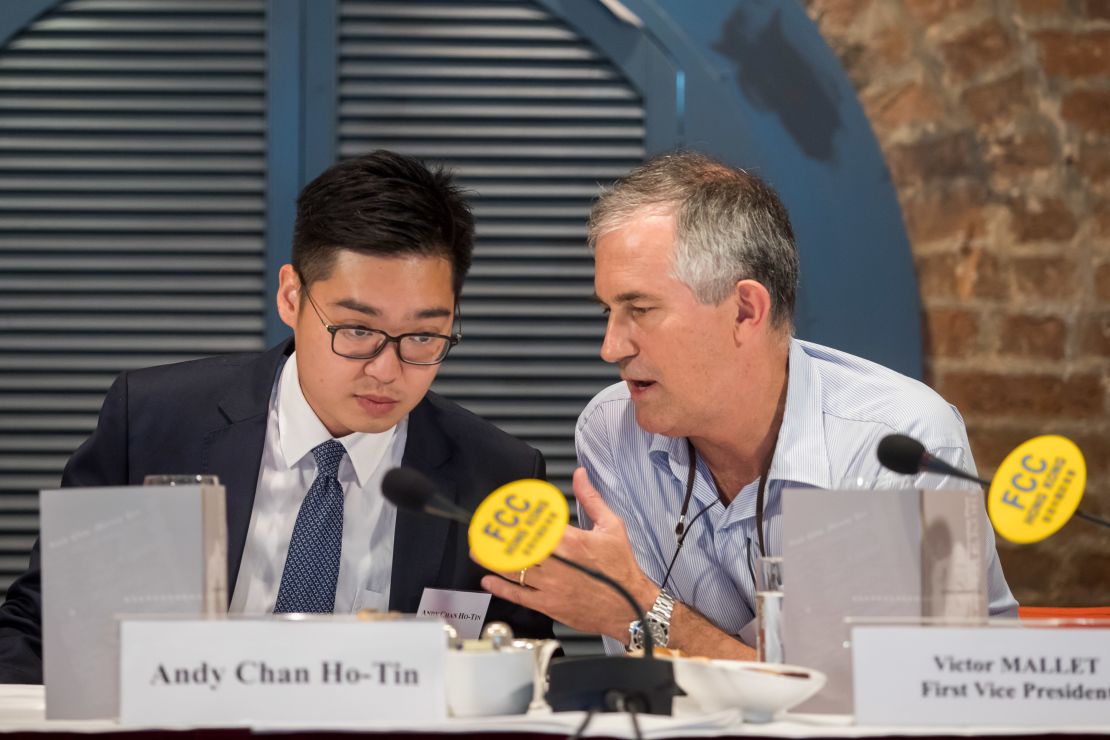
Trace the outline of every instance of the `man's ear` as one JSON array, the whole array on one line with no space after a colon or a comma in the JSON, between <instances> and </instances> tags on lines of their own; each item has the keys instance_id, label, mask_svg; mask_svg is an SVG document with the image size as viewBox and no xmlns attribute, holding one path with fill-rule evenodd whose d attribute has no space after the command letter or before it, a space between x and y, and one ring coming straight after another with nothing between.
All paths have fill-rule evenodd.
<instances>
[{"instance_id":1,"label":"man's ear","mask_svg":"<svg viewBox=\"0 0 1110 740\"><path fill-rule=\"evenodd\" d=\"M765 286L755 280L745 279L737 282L730 300L733 304L735 311L735 330L738 341L751 336L754 332L765 331L770 324L771 314L771 296Z\"/></svg>"},{"instance_id":2,"label":"man's ear","mask_svg":"<svg viewBox=\"0 0 1110 740\"><path fill-rule=\"evenodd\" d=\"M285 264L279 270L279 284L276 296L276 301L278 313L282 321L291 328L296 328L296 323L300 308L302 282L291 264Z\"/></svg>"}]
</instances>

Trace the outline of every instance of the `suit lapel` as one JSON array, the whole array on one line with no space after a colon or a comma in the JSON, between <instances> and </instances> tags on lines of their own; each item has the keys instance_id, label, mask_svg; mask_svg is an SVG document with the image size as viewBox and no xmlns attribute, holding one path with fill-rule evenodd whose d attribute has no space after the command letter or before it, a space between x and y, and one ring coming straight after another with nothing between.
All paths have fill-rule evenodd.
<instances>
[{"instance_id":1,"label":"suit lapel","mask_svg":"<svg viewBox=\"0 0 1110 740\"><path fill-rule=\"evenodd\" d=\"M204 471L214 473L225 487L228 537L228 592L229 600L235 587L250 520L265 440L270 398L277 373L293 349L290 341L263 354L247 365L219 403L219 409L229 423L208 433L203 442Z\"/></svg>"},{"instance_id":2,"label":"suit lapel","mask_svg":"<svg viewBox=\"0 0 1110 740\"><path fill-rule=\"evenodd\" d=\"M227 493L229 599L235 587L247 536L265 440L270 398L276 376L294 347L290 341L261 355L246 367L218 405L228 424L209 433L203 443L204 470L218 476ZM398 509L395 530L389 609L415 613L425 585L438 582L452 522L413 512ZM406 445L401 464L424 473L449 500L458 501L451 463L451 442L441 429L430 401L426 398L410 412Z\"/></svg>"},{"instance_id":3,"label":"suit lapel","mask_svg":"<svg viewBox=\"0 0 1110 740\"><path fill-rule=\"evenodd\" d=\"M416 611L425 586L437 582L452 524L448 521L421 513L398 509L396 521L389 605L390 610L411 613ZM450 442L436 422L433 408L426 397L410 414L407 438L402 465L420 471L434 483L438 491L451 500L457 502L458 497L450 466Z\"/></svg>"}]
</instances>

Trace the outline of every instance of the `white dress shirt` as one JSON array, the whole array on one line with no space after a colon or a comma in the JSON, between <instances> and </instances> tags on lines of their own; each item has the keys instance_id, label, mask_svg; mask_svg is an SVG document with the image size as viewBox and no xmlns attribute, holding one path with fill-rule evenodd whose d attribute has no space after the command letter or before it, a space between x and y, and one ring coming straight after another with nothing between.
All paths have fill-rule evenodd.
<instances>
[{"instance_id":1,"label":"white dress shirt","mask_svg":"<svg viewBox=\"0 0 1110 740\"><path fill-rule=\"evenodd\" d=\"M302 502L316 477L316 464L310 450L332 437L310 407L300 387L295 351L284 364L271 395L264 448L245 546L229 610L233 614L264 614L273 612L296 518ZM343 541L334 609L335 613L349 613L365 608L384 610L388 608L396 516L396 508L382 497L380 483L385 472L400 465L407 437L407 417L390 430L378 434L353 433L338 440L348 452L339 466L338 478L344 492Z\"/></svg>"},{"instance_id":2,"label":"white dress shirt","mask_svg":"<svg viewBox=\"0 0 1110 740\"><path fill-rule=\"evenodd\" d=\"M781 494L785 487L902 489L974 488L974 484L941 475L903 476L882 468L874 451L885 434L905 433L918 438L933 455L974 474L976 469L962 419L957 410L927 386L867 360L809 342L792 339L789 356L787 395L783 419L768 475L764 516L768 555L781 555ZM608 506L624 521L639 566L659 584L676 547L676 530L690 465L685 439L649 433L639 428L626 383L618 383L602 391L587 406L578 420L576 439L577 457ZM668 590L729 634L751 635L755 615L754 548L757 541L756 510L757 479L747 484L727 507L720 505L711 473L699 455L688 522L689 535L672 573ZM992 616L1016 616L1017 605L1005 581L996 552L993 532L984 514L989 609ZM607 651L624 652L619 642L605 637ZM587 528L592 525L579 506L579 521ZM705 507L705 515L694 523L693 519Z\"/></svg>"}]
</instances>

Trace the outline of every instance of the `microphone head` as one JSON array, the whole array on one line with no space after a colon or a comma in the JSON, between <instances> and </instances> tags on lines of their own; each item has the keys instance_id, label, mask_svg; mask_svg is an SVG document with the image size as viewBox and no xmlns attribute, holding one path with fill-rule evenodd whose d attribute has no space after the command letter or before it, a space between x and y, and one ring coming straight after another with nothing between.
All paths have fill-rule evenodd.
<instances>
[{"instance_id":1,"label":"microphone head","mask_svg":"<svg viewBox=\"0 0 1110 740\"><path fill-rule=\"evenodd\" d=\"M388 471L382 479L381 489L384 497L399 508L420 511L424 511L426 506L433 500L437 493L435 485L425 475L413 469L400 467Z\"/></svg>"},{"instance_id":2,"label":"microphone head","mask_svg":"<svg viewBox=\"0 0 1110 740\"><path fill-rule=\"evenodd\" d=\"M918 441L908 436L899 434L885 436L880 442L877 449L878 460L881 464L892 471L908 475L915 475L921 471L926 453L924 446Z\"/></svg>"}]
</instances>

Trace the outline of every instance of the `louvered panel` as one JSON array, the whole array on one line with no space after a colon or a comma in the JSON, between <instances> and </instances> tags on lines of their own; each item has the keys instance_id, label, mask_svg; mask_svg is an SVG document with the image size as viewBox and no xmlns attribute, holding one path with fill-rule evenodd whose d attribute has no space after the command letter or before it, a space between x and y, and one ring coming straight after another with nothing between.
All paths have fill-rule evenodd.
<instances>
[{"instance_id":1,"label":"louvered panel","mask_svg":"<svg viewBox=\"0 0 1110 740\"><path fill-rule=\"evenodd\" d=\"M129 256L119 257L108 255L99 258L94 256L76 257L69 255L51 256L0 256L0 269L13 272L17 271L38 272L62 268L130 272L158 273L173 272L181 270L201 273L210 272L255 272L259 267L259 261L254 258L226 257L215 263L210 257L161 257L149 258Z\"/></svg>"},{"instance_id":2,"label":"louvered panel","mask_svg":"<svg viewBox=\"0 0 1110 740\"><path fill-rule=\"evenodd\" d=\"M594 379L597 374L597 368L589 364L577 365L554 366L545 358L522 359L514 358L498 363L499 377L505 379L526 378L534 384L558 383L564 380L581 378ZM481 358L470 360L460 356L456 361L453 354L451 378L465 378L486 379L489 374L488 364Z\"/></svg>"},{"instance_id":3,"label":"louvered panel","mask_svg":"<svg viewBox=\"0 0 1110 740\"><path fill-rule=\"evenodd\" d=\"M567 491L574 463L573 430L576 417L591 396L615 378L615 371L597 358L605 322L593 300L592 261L585 246L585 221L599 183L619 178L644 158L644 112L638 94L603 56L540 6L527 0L436 2L341 0L339 154L348 158L376 148L391 148L454 168L463 186L473 192L478 234L475 262L463 296L464 340L441 370L436 389L545 451L552 479Z\"/></svg>"},{"instance_id":4,"label":"louvered panel","mask_svg":"<svg viewBox=\"0 0 1110 740\"><path fill-rule=\"evenodd\" d=\"M264 282L262 276L229 277L221 275L203 276L188 275L155 277L141 276L117 276L109 273L99 277L92 276L48 275L37 274L18 277L0 275L0 290L35 293L54 292L97 293L152 293L160 294L166 292L190 294L225 293L252 293L261 294ZM256 304L261 310L262 300L260 294Z\"/></svg>"},{"instance_id":5,"label":"louvered panel","mask_svg":"<svg viewBox=\"0 0 1110 740\"><path fill-rule=\"evenodd\" d=\"M193 76L170 76L158 77L120 76L119 80L111 80L84 75L61 75L45 79L32 75L5 73L0 82L0 91L78 91L91 92L100 91L155 92L168 91L184 93L237 93L250 94L254 86L250 77L245 75L212 80L200 74Z\"/></svg>"},{"instance_id":6,"label":"louvered panel","mask_svg":"<svg viewBox=\"0 0 1110 740\"><path fill-rule=\"evenodd\" d=\"M255 298L234 296L208 297L201 303L190 297L180 297L169 295L139 295L132 296L75 296L23 297L0 296L0 310L12 310L51 312L86 312L92 310L113 310L126 311L130 314L173 311L180 315L191 314L202 315L212 313L218 314L256 311L259 303Z\"/></svg>"},{"instance_id":7,"label":"louvered panel","mask_svg":"<svg viewBox=\"0 0 1110 740\"><path fill-rule=\"evenodd\" d=\"M91 314L87 313L75 318L66 317L66 329L71 332L105 332L116 333L122 330L128 333L148 333L163 334L169 332L180 332L184 316L174 315ZM262 318L257 316L225 317L205 317L204 333L227 333L260 332L264 329ZM7 318L4 323L5 330L12 332L27 331L37 334L56 330L58 321L53 315Z\"/></svg>"},{"instance_id":8,"label":"louvered panel","mask_svg":"<svg viewBox=\"0 0 1110 740\"><path fill-rule=\"evenodd\" d=\"M132 315L155 313L171 311L176 315L194 314L198 315L252 312L258 308L258 299L247 296L233 296L207 297L202 303L189 296L157 295L140 295L121 296L69 296L57 295L46 297L41 296L24 298L0 297L0 310L35 311L41 313L57 312L68 313L96 311L122 311Z\"/></svg>"},{"instance_id":9,"label":"louvered panel","mask_svg":"<svg viewBox=\"0 0 1110 740\"><path fill-rule=\"evenodd\" d=\"M99 391L110 384L112 379L111 375L69 373L65 374L55 373L51 374L41 373L32 375L9 375L3 378L3 387L7 391L46 390L69 391ZM4 446L0 441L0 450Z\"/></svg>"},{"instance_id":10,"label":"louvered panel","mask_svg":"<svg viewBox=\"0 0 1110 740\"><path fill-rule=\"evenodd\" d=\"M0 131L38 131L51 130L111 132L131 131L136 132L213 132L218 134L223 131L248 132L254 129L253 122L197 117L191 120L183 120L179 117L166 117L158 116L136 117L115 116L87 117L61 121L53 117L42 117L6 115L0 122Z\"/></svg>"},{"instance_id":11,"label":"louvered panel","mask_svg":"<svg viewBox=\"0 0 1110 740\"><path fill-rule=\"evenodd\" d=\"M197 51L198 43L203 44L204 51L237 54L255 53L263 54L265 50L262 39L233 38L229 39L207 38L182 34L179 38L108 35L94 37L89 35L70 36L49 35L28 39L17 39L11 42L7 48L21 52L67 53L79 52L98 53L191 54Z\"/></svg>"},{"instance_id":12,"label":"louvered panel","mask_svg":"<svg viewBox=\"0 0 1110 740\"><path fill-rule=\"evenodd\" d=\"M546 11L530 3L524 2L499 2L475 3L441 2L417 2L405 1L397 2L349 3L342 10L344 18L356 21L367 19L383 20L398 19L407 22L425 19L432 19L439 22L455 22L492 21L504 23L518 22L548 24L552 20Z\"/></svg>"},{"instance_id":13,"label":"louvered panel","mask_svg":"<svg viewBox=\"0 0 1110 740\"><path fill-rule=\"evenodd\" d=\"M37 490L57 485L65 460L94 427L104 392L119 371L213 354L261 349L268 292L264 279L265 140L265 0L70 0L28 27L0 52L0 353L0 585L21 567L37 527Z\"/></svg>"},{"instance_id":14,"label":"louvered panel","mask_svg":"<svg viewBox=\"0 0 1110 740\"><path fill-rule=\"evenodd\" d=\"M99 138L98 144L109 150L124 153L140 152L156 154L167 152L178 154L185 153L224 152L238 154L263 151L264 143L253 136L170 136L161 134L140 137L108 135ZM64 136L55 134L47 139L41 135L0 135L0 148L13 151L47 151L51 152L88 151L90 147L89 137L85 135ZM4 90L0 84L0 94Z\"/></svg>"},{"instance_id":15,"label":"louvered panel","mask_svg":"<svg viewBox=\"0 0 1110 740\"><path fill-rule=\"evenodd\" d=\"M497 147L498 155L506 159L524 160L537 163L545 159L564 162L568 159L586 158L603 159L616 159L633 154L640 149L631 146L621 147L616 145L601 143L592 145L584 142L567 144L501 142ZM490 144L481 143L421 142L406 138L397 140L394 145L398 147L404 147L420 158L441 161L447 164L463 166L467 160L489 156ZM360 140L351 140L345 146L357 146ZM580 174L570 170L567 174L576 175Z\"/></svg>"},{"instance_id":16,"label":"louvered panel","mask_svg":"<svg viewBox=\"0 0 1110 740\"><path fill-rule=\"evenodd\" d=\"M257 253L262 247L261 238L254 236L220 234L212 236L201 234L182 237L171 235L161 235L155 243L143 235L124 234L109 236L77 234L68 234L64 237L33 234L21 234L17 236L0 236L0 253L17 249L83 252L133 252L160 253L181 252L192 254L207 252L221 254Z\"/></svg>"},{"instance_id":17,"label":"louvered panel","mask_svg":"<svg viewBox=\"0 0 1110 740\"><path fill-rule=\"evenodd\" d=\"M40 152L9 154L0 149L0 173L45 172L53 174L57 172L93 173L112 172L141 172L153 178L174 173L227 173L262 172L264 165L264 157L260 155L255 157L222 156L148 154L136 156L132 154L62 153Z\"/></svg>"},{"instance_id":18,"label":"louvered panel","mask_svg":"<svg viewBox=\"0 0 1110 740\"><path fill-rule=\"evenodd\" d=\"M565 284L525 284L518 282L504 283L475 281L465 287L464 300L476 298L521 299L531 299L547 301L564 299L572 301L591 300L594 294L592 284L585 285L578 281L569 281ZM0 276L0 287L3 287L3 280ZM552 276L557 278L558 274Z\"/></svg>"},{"instance_id":19,"label":"louvered panel","mask_svg":"<svg viewBox=\"0 0 1110 740\"><path fill-rule=\"evenodd\" d=\"M84 441L84 437L80 435L55 434L31 436L0 434L0 451L8 452L13 451L28 451L34 453L48 451L71 452ZM13 500L18 497L12 496L9 500Z\"/></svg>"},{"instance_id":20,"label":"louvered panel","mask_svg":"<svg viewBox=\"0 0 1110 740\"><path fill-rule=\"evenodd\" d=\"M498 88L491 90L487 83L473 84L461 84L455 79L438 83L424 83L408 79L396 82L373 82L349 84L344 92L352 98L388 98L417 96L427 99L439 99L462 100L477 99L482 101L527 99L578 102L603 101L636 101L631 92L616 84L598 85L584 85L580 83L565 86L550 84L539 87L522 82L514 84L504 80Z\"/></svg>"},{"instance_id":21,"label":"louvered panel","mask_svg":"<svg viewBox=\"0 0 1110 740\"><path fill-rule=\"evenodd\" d=\"M554 180L532 183L526 191L522 192L510 181L500 181L496 179L473 180L461 177L460 184L467 188L482 192L485 198L511 198L520 202L531 202L536 200L559 199L563 198L588 201L595 197L597 192L597 181L589 178L579 183Z\"/></svg>"},{"instance_id":22,"label":"louvered panel","mask_svg":"<svg viewBox=\"0 0 1110 740\"><path fill-rule=\"evenodd\" d=\"M553 270L558 270L558 279L563 280L592 280L593 274L591 265L562 265L554 260L546 259L535 264L518 264L513 262L491 261L482 261L475 265L473 275L479 279L509 277L521 280L550 280ZM515 228L526 228L525 221L518 224L509 224Z\"/></svg>"},{"instance_id":23,"label":"louvered panel","mask_svg":"<svg viewBox=\"0 0 1110 740\"><path fill-rule=\"evenodd\" d=\"M45 336L33 337L14 334L0 338L0 351L43 350L64 353L80 352L86 350L106 352L155 352L176 353L199 352L203 354L212 354L232 352L242 349L247 342L240 336L218 337L200 333L168 336L154 335L143 335L131 333L103 336L87 333L83 336ZM55 364L65 365L68 358L61 356L55 358ZM261 349L261 342L249 342L252 349Z\"/></svg>"},{"instance_id":24,"label":"louvered panel","mask_svg":"<svg viewBox=\"0 0 1110 740\"><path fill-rule=\"evenodd\" d=\"M246 193L261 193L262 183L255 178L224 175L200 176L167 176L154 181L140 177L103 174L94 175L82 173L63 177L39 175L33 176L0 176L0 193L23 193L39 191L57 192L64 191L101 193L106 189L119 192L140 193L178 193L187 194L202 193L207 194L218 193L236 196Z\"/></svg>"},{"instance_id":25,"label":"louvered panel","mask_svg":"<svg viewBox=\"0 0 1110 740\"><path fill-rule=\"evenodd\" d=\"M109 41L127 34L145 35L154 34L178 37L195 34L205 38L214 35L254 35L261 37L264 27L264 18L234 18L230 13L219 18L215 12L217 7L212 5L205 17L197 17L183 9L182 13L171 16L134 17L132 13L121 13L112 18L107 26L103 19L61 15L57 13L35 24L35 30L43 34L103 33L108 27L112 34L100 39ZM136 8L151 4L136 1Z\"/></svg>"},{"instance_id":26,"label":"louvered panel","mask_svg":"<svg viewBox=\"0 0 1110 740\"><path fill-rule=\"evenodd\" d=\"M418 62L425 59L437 61L456 59L463 61L485 60L496 60L512 62L527 61L546 61L554 56L580 63L599 59L593 50L583 47L567 48L561 45L536 41L520 46L510 45L512 38L501 38L498 43L470 44L450 47L424 39L398 43L387 40L374 39L367 41L349 41L341 46L341 53L346 59L359 60L383 53L391 59L406 59ZM466 30L455 27L456 33Z\"/></svg>"},{"instance_id":27,"label":"louvered panel","mask_svg":"<svg viewBox=\"0 0 1110 740\"><path fill-rule=\"evenodd\" d=\"M340 74L346 77L375 79L385 77L399 80L406 79L420 80L430 78L458 79L471 80L478 77L488 80L501 79L513 80L521 78L519 71L510 67L469 63L429 63L417 68L395 63L370 61L344 63L340 68ZM611 69L585 65L581 66L563 65L558 68L533 67L528 74L531 79L553 79L563 82L568 80L611 81L619 79Z\"/></svg>"},{"instance_id":28,"label":"louvered panel","mask_svg":"<svg viewBox=\"0 0 1110 740\"><path fill-rule=\"evenodd\" d=\"M204 95L179 96L175 97L148 95L138 98L107 94L103 92L92 94L78 92L63 98L44 96L12 94L0 97L0 111L77 111L81 112L104 111L115 113L136 112L151 114L185 113L194 115L209 113L263 113L265 102L247 96L235 97Z\"/></svg>"},{"instance_id":29,"label":"louvered panel","mask_svg":"<svg viewBox=\"0 0 1110 740\"><path fill-rule=\"evenodd\" d=\"M537 302L529 303L515 302L511 305L486 301L470 300L467 307L478 316L517 318L532 320L560 319L571 318L588 322L597 319L600 310L594 306L576 301L570 304L552 304L548 302Z\"/></svg>"},{"instance_id":30,"label":"louvered panel","mask_svg":"<svg viewBox=\"0 0 1110 740\"><path fill-rule=\"evenodd\" d=\"M469 139L535 139L539 137L559 140L571 136L585 140L622 140L643 135L643 127L633 124L614 126L599 126L577 125L570 121L560 124L533 124L525 131L518 127L471 121L452 125L425 123L403 125L387 121L349 126L348 135L353 139L384 136L400 139L407 137L422 139L442 137L451 137L462 140Z\"/></svg>"},{"instance_id":31,"label":"louvered panel","mask_svg":"<svg viewBox=\"0 0 1110 740\"><path fill-rule=\"evenodd\" d=\"M521 249L527 249L535 259L563 259L568 257L577 258L580 254L581 245L572 245L545 243L536 243L526 244L516 241L510 242L490 240L490 243L486 245L483 255L491 259L498 258L511 258L520 253Z\"/></svg>"},{"instance_id":32,"label":"louvered panel","mask_svg":"<svg viewBox=\"0 0 1110 740\"><path fill-rule=\"evenodd\" d=\"M173 14L184 12L200 12L216 14L223 13L241 13L256 16L260 7L257 0L157 0L139 3L134 0L71 0L66 7L66 11L71 17L89 13L100 14L110 19L110 13L133 13L140 7L145 15L155 17L160 13Z\"/></svg>"},{"instance_id":33,"label":"louvered panel","mask_svg":"<svg viewBox=\"0 0 1110 740\"><path fill-rule=\"evenodd\" d=\"M24 57L12 57L0 60L0 70L42 70L74 72L85 74L92 72L167 73L178 73L184 66L197 72L201 71L225 75L229 74L262 73L266 70L264 60L250 57L200 58L178 55L164 55L157 57L137 57L129 55L115 55L105 54L97 58L91 58L81 55L58 55L45 59L31 59Z\"/></svg>"},{"instance_id":34,"label":"louvered panel","mask_svg":"<svg viewBox=\"0 0 1110 740\"><path fill-rule=\"evenodd\" d=\"M64 213L78 211L128 211L134 213L186 213L195 218L202 218L210 213L250 211L262 207L263 198L226 196L215 202L202 195L153 197L149 196L125 195L109 197L94 197L85 192L71 195L6 196L0 194L0 212L9 211L14 214L30 211L41 213ZM211 230L213 223L203 221L183 230L197 230L201 226L205 230ZM249 231L260 222L253 220L240 220ZM188 226L189 222L179 222L184 226Z\"/></svg>"},{"instance_id":35,"label":"louvered panel","mask_svg":"<svg viewBox=\"0 0 1110 740\"><path fill-rule=\"evenodd\" d=\"M91 349L64 358L66 370L75 372L106 371L113 376L119 372L192 359L196 359L201 354L185 355L164 353L148 350L125 355L98 352ZM59 358L55 355L37 351L26 351L15 354L0 353L0 371L29 371L38 372L45 368L53 367Z\"/></svg>"},{"instance_id":36,"label":"louvered panel","mask_svg":"<svg viewBox=\"0 0 1110 740\"><path fill-rule=\"evenodd\" d=\"M5 215L4 220L11 224L11 231L71 231L116 233L121 231L140 232L165 232L178 233L182 231L229 232L251 232L263 226L263 218L216 215L203 215L192 217L159 214L136 216L123 214L99 217L94 214L75 213L62 216L45 213L41 215Z\"/></svg>"}]
</instances>

